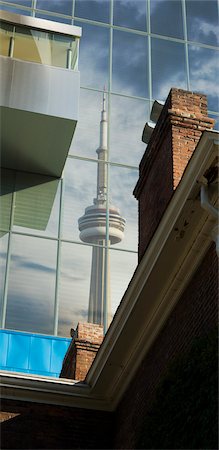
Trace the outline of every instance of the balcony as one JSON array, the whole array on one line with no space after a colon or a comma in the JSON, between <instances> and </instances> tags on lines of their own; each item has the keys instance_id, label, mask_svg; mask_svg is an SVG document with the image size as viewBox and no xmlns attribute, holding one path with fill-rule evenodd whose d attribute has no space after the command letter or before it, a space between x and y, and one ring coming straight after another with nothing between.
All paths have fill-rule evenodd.
<instances>
[{"instance_id":1,"label":"balcony","mask_svg":"<svg viewBox=\"0 0 219 450\"><path fill-rule=\"evenodd\" d=\"M0 11L0 38L1 42L0 53L0 76L1 152L1 167L57 177L61 176L62 172L78 119L80 76L77 65L78 61L79 41L81 34L81 28L26 16L20 16Z\"/></svg>"}]
</instances>

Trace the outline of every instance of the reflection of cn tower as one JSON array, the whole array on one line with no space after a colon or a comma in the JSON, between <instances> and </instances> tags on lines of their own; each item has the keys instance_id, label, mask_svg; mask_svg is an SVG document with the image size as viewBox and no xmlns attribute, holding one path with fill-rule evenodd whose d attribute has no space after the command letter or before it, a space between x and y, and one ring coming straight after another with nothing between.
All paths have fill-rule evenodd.
<instances>
[{"instance_id":1,"label":"reflection of cn tower","mask_svg":"<svg viewBox=\"0 0 219 450\"><path fill-rule=\"evenodd\" d=\"M111 307L109 269L109 253L106 249L108 234L108 243L112 245L120 242L123 238L125 219L122 218L117 207L110 205L108 207L108 228L107 225L107 168L105 163L108 155L107 144L107 118L105 92L103 98L103 109L101 113L100 132L100 144L97 150L98 158L97 187L97 195L93 202L94 204L85 208L85 214L79 220L80 239L84 242L98 245L93 246L89 301L88 322L99 324L108 326L111 320ZM107 277L105 269L107 267Z\"/></svg>"}]
</instances>

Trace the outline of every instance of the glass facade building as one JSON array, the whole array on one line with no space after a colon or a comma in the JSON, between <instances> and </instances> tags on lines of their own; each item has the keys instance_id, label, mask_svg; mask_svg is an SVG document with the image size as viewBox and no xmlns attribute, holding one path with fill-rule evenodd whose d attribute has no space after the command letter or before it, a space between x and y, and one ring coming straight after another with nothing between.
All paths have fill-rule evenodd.
<instances>
[{"instance_id":1,"label":"glass facade building","mask_svg":"<svg viewBox=\"0 0 219 450\"><path fill-rule=\"evenodd\" d=\"M75 328L79 321L87 321L91 269L92 245L81 241L79 237L78 220L84 213L85 208L91 204L96 192L97 154L102 97L104 89L107 97L108 125L108 160L104 162L108 178L107 193L108 201L116 205L126 221L124 239L112 247L106 235L104 271L106 279L111 285L112 312L114 313L130 280L137 263L138 225L137 203L132 192L138 178L138 165L145 148L141 138L145 122L149 120L150 110L154 100L164 100L172 86L208 94L209 115L215 119L218 128L219 109L218 80L219 49L218 44L218 0L201 1L197 0L6 0L1 0L0 9L20 14L82 27L79 54L79 68L81 76L80 107L79 119L61 179L49 179L44 175L9 170L2 175L1 186L0 253L1 280L0 289L1 328L26 332L68 337L71 327ZM110 254L110 278L107 273L109 269L107 261Z\"/></svg>"}]
</instances>

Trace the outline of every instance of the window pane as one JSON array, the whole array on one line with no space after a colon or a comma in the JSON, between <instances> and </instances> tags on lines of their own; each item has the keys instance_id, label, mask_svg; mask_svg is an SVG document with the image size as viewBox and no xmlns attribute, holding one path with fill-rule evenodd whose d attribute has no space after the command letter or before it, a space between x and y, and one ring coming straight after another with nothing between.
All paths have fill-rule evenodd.
<instances>
[{"instance_id":1,"label":"window pane","mask_svg":"<svg viewBox=\"0 0 219 450\"><path fill-rule=\"evenodd\" d=\"M218 45L218 5L217 0L210 0L206 1L202 0L186 0L187 17L188 39L193 41L198 42L204 43L212 45Z\"/></svg>"},{"instance_id":2,"label":"window pane","mask_svg":"<svg viewBox=\"0 0 219 450\"><path fill-rule=\"evenodd\" d=\"M138 166L141 158L145 149L145 143L142 143L141 137L145 123L149 120L149 102L142 100L131 99L114 95L111 95L111 111L110 156L110 160L129 165L134 165Z\"/></svg>"},{"instance_id":3,"label":"window pane","mask_svg":"<svg viewBox=\"0 0 219 450\"><path fill-rule=\"evenodd\" d=\"M5 275L6 263L8 244L8 234L6 234L0 231L0 322L2 318L2 313L3 299L4 291Z\"/></svg>"},{"instance_id":4,"label":"window pane","mask_svg":"<svg viewBox=\"0 0 219 450\"><path fill-rule=\"evenodd\" d=\"M59 321L58 334L64 336L69 336L71 327L75 329L79 321L88 321L88 307L89 297L90 281L91 265L92 247L74 244L66 243L63 242L61 248L61 271L59 297Z\"/></svg>"},{"instance_id":5,"label":"window pane","mask_svg":"<svg viewBox=\"0 0 219 450\"><path fill-rule=\"evenodd\" d=\"M116 247L137 251L138 245L138 204L136 200L133 195L133 190L137 182L139 175L137 170L132 170L114 166L110 166L110 200L115 207L119 208L120 214L126 221L125 225L124 236L121 242L116 245Z\"/></svg>"},{"instance_id":6,"label":"window pane","mask_svg":"<svg viewBox=\"0 0 219 450\"><path fill-rule=\"evenodd\" d=\"M59 180L52 180L48 177L41 175L37 175L18 172L16 177L15 198L14 230L34 234L52 236L57 236L58 231L60 192Z\"/></svg>"},{"instance_id":7,"label":"window pane","mask_svg":"<svg viewBox=\"0 0 219 450\"><path fill-rule=\"evenodd\" d=\"M102 101L102 93L91 91L85 89L81 89L80 96L80 102L79 117L77 125L73 140L71 145L70 152L72 154L94 158L98 157L97 156L96 151L99 145L99 130L101 117Z\"/></svg>"},{"instance_id":8,"label":"window pane","mask_svg":"<svg viewBox=\"0 0 219 450\"><path fill-rule=\"evenodd\" d=\"M152 33L164 35L172 37L183 38L183 32L182 9L181 0L151 0L151 29Z\"/></svg>"},{"instance_id":9,"label":"window pane","mask_svg":"<svg viewBox=\"0 0 219 450\"><path fill-rule=\"evenodd\" d=\"M33 0L4 0L5 3L9 3L9 4L11 3L16 4L22 6L31 7L32 1Z\"/></svg>"},{"instance_id":10,"label":"window pane","mask_svg":"<svg viewBox=\"0 0 219 450\"><path fill-rule=\"evenodd\" d=\"M148 97L148 75L147 70L148 64L147 60L148 56L147 47L147 38L131 33L126 32L114 31L113 38L113 90L122 93L144 97Z\"/></svg>"},{"instance_id":11,"label":"window pane","mask_svg":"<svg viewBox=\"0 0 219 450\"><path fill-rule=\"evenodd\" d=\"M10 5L6 5L2 4L1 3L0 8L3 11L7 11L18 14L23 15L30 15L31 13L31 9L28 10L17 8L16 7L9 4Z\"/></svg>"},{"instance_id":12,"label":"window pane","mask_svg":"<svg viewBox=\"0 0 219 450\"><path fill-rule=\"evenodd\" d=\"M83 18L85 18L102 22L109 22L109 9L110 1L108 0L76 0L75 7L75 16Z\"/></svg>"},{"instance_id":13,"label":"window pane","mask_svg":"<svg viewBox=\"0 0 219 450\"><path fill-rule=\"evenodd\" d=\"M36 13L36 18L39 18L47 20L54 21L62 23L71 24L71 19L68 19L64 17L58 16L54 16L49 14L43 13Z\"/></svg>"},{"instance_id":14,"label":"window pane","mask_svg":"<svg viewBox=\"0 0 219 450\"><path fill-rule=\"evenodd\" d=\"M113 10L114 18L114 25L122 26L139 30L146 31L146 0L114 0L114 6Z\"/></svg>"},{"instance_id":15,"label":"window pane","mask_svg":"<svg viewBox=\"0 0 219 450\"><path fill-rule=\"evenodd\" d=\"M153 98L159 100L165 100L171 87L174 87L186 89L186 76L185 57L184 44L180 44L175 42L172 42L165 40L153 38L152 41L152 75L153 85L152 83Z\"/></svg>"},{"instance_id":16,"label":"window pane","mask_svg":"<svg viewBox=\"0 0 219 450\"><path fill-rule=\"evenodd\" d=\"M81 161L74 159L69 159L66 164L64 175L64 197L63 220L62 232L63 238L80 241L78 223L78 219L84 215L86 207L93 205L93 200L96 196L97 182L97 164L91 162ZM94 157L96 156L94 151Z\"/></svg>"},{"instance_id":17,"label":"window pane","mask_svg":"<svg viewBox=\"0 0 219 450\"><path fill-rule=\"evenodd\" d=\"M110 252L111 289L111 297L112 313L114 314L121 301L131 279L135 269L137 265L137 254L128 252L116 251L112 249Z\"/></svg>"},{"instance_id":18,"label":"window pane","mask_svg":"<svg viewBox=\"0 0 219 450\"><path fill-rule=\"evenodd\" d=\"M215 121L214 129L219 131L219 116L217 115L209 114L209 117L213 118Z\"/></svg>"},{"instance_id":19,"label":"window pane","mask_svg":"<svg viewBox=\"0 0 219 450\"><path fill-rule=\"evenodd\" d=\"M108 70L109 48L109 31L108 29L75 21L75 25L82 27L82 37L80 41L79 60L79 69L81 73L81 86L86 87L93 87L103 89L103 87L108 85Z\"/></svg>"},{"instance_id":20,"label":"window pane","mask_svg":"<svg viewBox=\"0 0 219 450\"><path fill-rule=\"evenodd\" d=\"M6 321L6 328L40 333L53 334L54 297L55 299L55 273L57 253L57 246L56 242L43 239L24 236L13 235L12 246L12 252L10 266L8 298Z\"/></svg>"},{"instance_id":21,"label":"window pane","mask_svg":"<svg viewBox=\"0 0 219 450\"><path fill-rule=\"evenodd\" d=\"M45 10L59 13L67 15L72 15L73 0L63 0L59 1L49 0L37 0L37 6L36 4L37 9L41 9Z\"/></svg>"},{"instance_id":22,"label":"window pane","mask_svg":"<svg viewBox=\"0 0 219 450\"><path fill-rule=\"evenodd\" d=\"M214 50L203 48L194 45L189 47L189 52L190 74L190 81L191 89L195 91L207 94L208 98L208 109L212 110L217 112L219 107L219 84L215 81L219 79L219 52Z\"/></svg>"}]
</instances>

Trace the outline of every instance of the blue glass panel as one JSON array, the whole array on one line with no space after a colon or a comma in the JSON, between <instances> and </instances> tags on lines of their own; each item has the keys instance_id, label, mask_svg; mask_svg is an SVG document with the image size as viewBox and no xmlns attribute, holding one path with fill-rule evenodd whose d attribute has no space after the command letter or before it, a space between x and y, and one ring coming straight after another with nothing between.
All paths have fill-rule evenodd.
<instances>
[{"instance_id":1,"label":"blue glass panel","mask_svg":"<svg viewBox=\"0 0 219 450\"><path fill-rule=\"evenodd\" d=\"M50 366L51 351L52 343L51 339L47 339L43 337L32 337L31 340L30 358L29 363L29 369L32 370L37 370L37 373L40 373L40 371L44 371L49 372Z\"/></svg>"},{"instance_id":2,"label":"blue glass panel","mask_svg":"<svg viewBox=\"0 0 219 450\"><path fill-rule=\"evenodd\" d=\"M73 0L63 0L59 1L49 0L38 0L37 3L37 8L49 11L60 13L67 15L71 15L72 14L72 10Z\"/></svg>"},{"instance_id":3,"label":"blue glass panel","mask_svg":"<svg viewBox=\"0 0 219 450\"><path fill-rule=\"evenodd\" d=\"M190 79L190 86L192 90L206 94L208 98L208 109L212 111L218 112L219 108L219 83L215 80L219 80L219 51L200 47L197 45L190 45L189 48Z\"/></svg>"},{"instance_id":4,"label":"blue glass panel","mask_svg":"<svg viewBox=\"0 0 219 450\"><path fill-rule=\"evenodd\" d=\"M8 343L9 339L9 335L2 330L0 332L0 365L2 366L6 366L7 359Z\"/></svg>"},{"instance_id":5,"label":"blue glass panel","mask_svg":"<svg viewBox=\"0 0 219 450\"><path fill-rule=\"evenodd\" d=\"M189 40L202 43L213 45L218 45L218 4L217 0L210 0L206 1L202 0L186 0L187 19L188 35Z\"/></svg>"},{"instance_id":6,"label":"blue glass panel","mask_svg":"<svg viewBox=\"0 0 219 450\"><path fill-rule=\"evenodd\" d=\"M114 15L114 24L117 25L144 31L146 31L146 0L130 0L126 1L122 0L115 0L114 3L113 13Z\"/></svg>"},{"instance_id":7,"label":"blue glass panel","mask_svg":"<svg viewBox=\"0 0 219 450\"><path fill-rule=\"evenodd\" d=\"M187 87L186 80L186 74L185 53L184 44L179 43L155 38L152 38L152 88L153 92L152 94L153 98L159 100L165 100L171 87L176 87L184 89Z\"/></svg>"},{"instance_id":8,"label":"blue glass panel","mask_svg":"<svg viewBox=\"0 0 219 450\"><path fill-rule=\"evenodd\" d=\"M13 3L21 6L31 7L32 0L4 0L5 2L11 4L9 3Z\"/></svg>"},{"instance_id":9,"label":"blue glass panel","mask_svg":"<svg viewBox=\"0 0 219 450\"><path fill-rule=\"evenodd\" d=\"M110 3L109 1L97 0L76 0L75 7L75 16L82 18L85 18L97 21L104 22L109 22L109 9Z\"/></svg>"},{"instance_id":10,"label":"blue glass panel","mask_svg":"<svg viewBox=\"0 0 219 450\"><path fill-rule=\"evenodd\" d=\"M52 351L51 362L50 371L58 373L60 373L62 365L63 360L69 346L70 340L53 340L52 345Z\"/></svg>"},{"instance_id":11,"label":"blue glass panel","mask_svg":"<svg viewBox=\"0 0 219 450\"><path fill-rule=\"evenodd\" d=\"M183 30L182 11L182 7L181 0L151 0L151 29L152 33L169 36L172 37L183 38Z\"/></svg>"},{"instance_id":12,"label":"blue glass panel","mask_svg":"<svg viewBox=\"0 0 219 450\"><path fill-rule=\"evenodd\" d=\"M28 339L27 336L26 336L18 334L10 334L9 337L8 355L7 360L7 366L11 367L15 367L17 371L17 369L27 369L28 367L28 362L30 343L30 341L31 335Z\"/></svg>"},{"instance_id":13,"label":"blue glass panel","mask_svg":"<svg viewBox=\"0 0 219 450\"><path fill-rule=\"evenodd\" d=\"M144 97L148 97L148 61L147 42L147 38L137 34L114 30L113 37L113 90L122 93Z\"/></svg>"}]
</instances>

